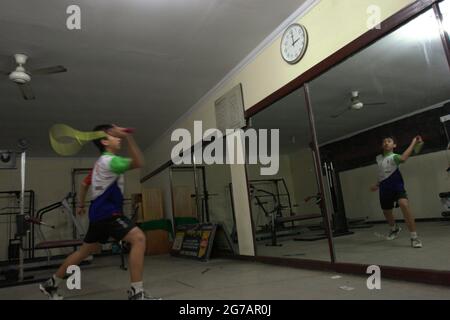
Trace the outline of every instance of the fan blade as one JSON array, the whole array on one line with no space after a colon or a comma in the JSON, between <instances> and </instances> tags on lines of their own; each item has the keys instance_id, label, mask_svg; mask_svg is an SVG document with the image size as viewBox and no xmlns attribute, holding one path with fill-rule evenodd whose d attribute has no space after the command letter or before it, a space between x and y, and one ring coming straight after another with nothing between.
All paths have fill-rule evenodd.
<instances>
[{"instance_id":1,"label":"fan blade","mask_svg":"<svg viewBox=\"0 0 450 320\"><path fill-rule=\"evenodd\" d=\"M25 84L18 84L20 91L22 95L25 100L34 100L35 98L35 96L30 85L27 83Z\"/></svg>"},{"instance_id":2,"label":"fan blade","mask_svg":"<svg viewBox=\"0 0 450 320\"><path fill-rule=\"evenodd\" d=\"M51 66L53 67L49 67L41 68L30 71L32 75L47 74L51 74L65 72L68 70L65 67L61 66Z\"/></svg>"},{"instance_id":3,"label":"fan blade","mask_svg":"<svg viewBox=\"0 0 450 320\"><path fill-rule=\"evenodd\" d=\"M373 103L364 103L365 106L376 105L385 105L388 103L384 102L375 102Z\"/></svg>"},{"instance_id":4,"label":"fan blade","mask_svg":"<svg viewBox=\"0 0 450 320\"><path fill-rule=\"evenodd\" d=\"M337 114L331 116L331 118L337 118L342 115L351 110L349 109L351 108L348 108L344 110Z\"/></svg>"}]
</instances>

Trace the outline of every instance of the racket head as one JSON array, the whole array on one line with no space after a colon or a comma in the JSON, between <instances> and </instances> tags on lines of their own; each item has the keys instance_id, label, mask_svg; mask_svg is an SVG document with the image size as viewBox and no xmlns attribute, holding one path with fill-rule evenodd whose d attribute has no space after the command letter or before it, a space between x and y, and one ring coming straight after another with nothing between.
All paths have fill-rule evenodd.
<instances>
[{"instance_id":1,"label":"racket head","mask_svg":"<svg viewBox=\"0 0 450 320\"><path fill-rule=\"evenodd\" d=\"M78 153L87 142L108 136L105 132L101 131L97 131L83 132L75 129L67 125L63 124L55 124L50 128L49 132L50 142L52 147L55 152L61 155L65 156L69 156Z\"/></svg>"}]
</instances>

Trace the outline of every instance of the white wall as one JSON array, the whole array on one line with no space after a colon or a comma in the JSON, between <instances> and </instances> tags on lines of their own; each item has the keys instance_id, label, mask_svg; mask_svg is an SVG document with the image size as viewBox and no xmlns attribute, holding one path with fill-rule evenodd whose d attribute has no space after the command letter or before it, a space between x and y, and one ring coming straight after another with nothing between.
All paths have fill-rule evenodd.
<instances>
[{"instance_id":1,"label":"white wall","mask_svg":"<svg viewBox=\"0 0 450 320\"><path fill-rule=\"evenodd\" d=\"M450 191L450 175L444 171L449 166L445 151L413 156L404 164L400 166L413 214L417 218L432 218L441 217L441 204L438 194L442 192L446 192ZM369 191L369 187L377 181L377 167L376 164L369 166L339 173L340 175L347 218L355 218L366 217L372 221L385 220L379 204L378 193ZM396 218L402 218L400 210L396 209Z\"/></svg>"},{"instance_id":2,"label":"white wall","mask_svg":"<svg viewBox=\"0 0 450 320\"><path fill-rule=\"evenodd\" d=\"M313 159L311 150L308 148L304 148L290 154L290 160L292 173L292 177L295 193L295 203L299 206L295 209L295 213L300 214L320 214L320 208L315 203L314 199L310 200L309 202L305 203L304 199L309 196L315 195L318 192L317 183Z\"/></svg>"},{"instance_id":3,"label":"white wall","mask_svg":"<svg viewBox=\"0 0 450 320\"><path fill-rule=\"evenodd\" d=\"M91 168L95 162L96 158L28 158L26 162L26 190L31 189L35 191L36 200L35 205L36 210L62 200L71 190L71 170L74 168ZM63 240L72 238L72 227L65 214L64 215L59 209L46 215L46 222L56 226L56 229L43 229L48 240ZM0 170L0 191L20 190L20 169L13 170ZM125 198L129 198L130 194L139 192L140 188L139 177L140 173L138 169L125 174ZM7 259L7 247L8 243L7 224L7 216L0 216L0 261ZM87 215L81 219L84 226L87 226ZM54 250L55 255L62 250Z\"/></svg>"}]
</instances>

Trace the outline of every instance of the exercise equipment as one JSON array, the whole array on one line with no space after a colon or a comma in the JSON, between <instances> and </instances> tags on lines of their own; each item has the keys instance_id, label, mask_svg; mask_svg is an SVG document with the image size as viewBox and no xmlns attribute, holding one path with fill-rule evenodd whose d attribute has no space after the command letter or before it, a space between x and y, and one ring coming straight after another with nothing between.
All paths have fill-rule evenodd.
<instances>
[{"instance_id":1,"label":"exercise equipment","mask_svg":"<svg viewBox=\"0 0 450 320\"><path fill-rule=\"evenodd\" d=\"M8 263L11 263L13 259L18 259L19 245L15 235L16 223L16 215L20 214L20 198L21 190L13 190L9 191L0 191L0 216L2 219L2 225L6 227L4 235L7 235L7 239L4 243L8 245ZM25 204L24 211L25 215L31 216L34 211L35 201L35 194L33 190L25 190L24 194ZM30 233L27 233L27 238L25 242L27 244L26 248L32 248L34 244ZM28 253L27 258L34 258L32 249ZM31 234L34 232L31 229Z\"/></svg>"},{"instance_id":2,"label":"exercise equipment","mask_svg":"<svg viewBox=\"0 0 450 320\"><path fill-rule=\"evenodd\" d=\"M188 173L192 172L192 176L194 184L193 188L189 188L188 194L182 198L186 202L190 202L193 198L195 201L195 212L191 213L196 215L196 219L201 223L206 223L210 222L210 209L209 202L211 196L215 196L217 194L210 194L207 188L205 167L200 165L194 166L172 166L170 169L170 177L172 189L172 192L175 193L175 180L174 176L176 173L180 173L184 172ZM199 174L201 174L201 178L199 178ZM175 211L174 214L178 214ZM173 227L176 228L176 225Z\"/></svg>"},{"instance_id":3,"label":"exercise equipment","mask_svg":"<svg viewBox=\"0 0 450 320\"><path fill-rule=\"evenodd\" d=\"M82 227L74 216L70 207L69 201L73 195L69 193L62 201L54 203L39 210L35 213L26 213L22 216L18 216L16 223L16 235L12 240L14 245L10 246L9 263L11 264L2 270L3 273L8 275L6 280L10 280L9 285L16 283L19 284L25 280L34 282L44 280L42 279L37 279L32 275L24 276L25 272L51 268L59 266L63 261L63 259L55 259L55 255L52 255L51 249L55 249L71 247L75 249L83 244L84 231ZM47 240L42 228L52 229L56 229L55 226L46 221L47 214L57 209L62 209L67 215L70 221L75 225L78 232L78 238L65 240ZM35 257L35 252L39 250L46 250L46 259L39 258ZM25 236L28 236L31 241L31 246L27 247L23 245ZM20 259L20 252L28 253L28 259ZM39 242L35 244L35 231L37 231L37 237ZM89 257L84 263L91 261L93 257ZM18 261L18 265L14 266Z\"/></svg>"},{"instance_id":4,"label":"exercise equipment","mask_svg":"<svg viewBox=\"0 0 450 320\"><path fill-rule=\"evenodd\" d=\"M265 190L256 188L254 185L250 184L249 188L251 197L256 200L256 204L261 208L265 216L269 216L271 220L270 225L272 240L271 244L266 244L267 246L271 245L272 246L281 246L281 244L278 244L276 234L277 224L276 219L282 217L282 211L283 207L277 200L275 194ZM268 211L264 205L268 202L264 202L260 199L265 196L269 196L272 199L274 206L273 210ZM263 195L257 195L262 194Z\"/></svg>"},{"instance_id":5,"label":"exercise equipment","mask_svg":"<svg viewBox=\"0 0 450 320\"><path fill-rule=\"evenodd\" d=\"M347 218L345 214L345 209L343 203L343 198L341 193L341 189L339 177L332 162L330 161L325 161L323 167L324 176L325 180L325 199L328 199L329 207L332 211L331 213L332 221L333 237L353 234L353 232L349 231L349 227Z\"/></svg>"},{"instance_id":6,"label":"exercise equipment","mask_svg":"<svg viewBox=\"0 0 450 320\"><path fill-rule=\"evenodd\" d=\"M263 225L257 225L264 231L269 230L273 230L272 226L276 225L275 220L280 217L293 215L291 197L284 179L278 178L274 179L259 179L249 180L250 203L258 210L253 210L253 219L256 224L260 224L262 219Z\"/></svg>"},{"instance_id":7,"label":"exercise equipment","mask_svg":"<svg viewBox=\"0 0 450 320\"><path fill-rule=\"evenodd\" d=\"M62 201L54 203L48 206L37 211L36 216L31 219L28 219L28 223L37 224L38 226L37 230L41 241L34 246L34 250L46 250L47 252L48 263L50 263L51 257L51 249L71 247L75 249L83 244L83 239L85 235L85 231L77 219L73 212L69 202L73 197L72 193L68 193ZM54 229L55 227L49 224L44 222L44 215L55 210L60 208L64 209L63 210L67 215L69 222L70 220L77 231L77 237L72 239L62 240L47 240L43 232L41 227L52 228Z\"/></svg>"},{"instance_id":8,"label":"exercise equipment","mask_svg":"<svg viewBox=\"0 0 450 320\"><path fill-rule=\"evenodd\" d=\"M20 139L18 142L18 146L20 150L20 169L20 178L21 184L19 205L20 207L20 213L16 215L16 233L14 238L18 249L19 261L19 273L18 275L19 281L23 281L24 277L23 270L24 258L24 254L23 239L26 235L29 230L27 227L29 225L24 222L26 217L25 212L25 177L26 155L26 151L28 146L28 142L24 139Z\"/></svg>"},{"instance_id":9,"label":"exercise equipment","mask_svg":"<svg viewBox=\"0 0 450 320\"><path fill-rule=\"evenodd\" d=\"M271 242L265 246L282 246L278 242L278 237L282 235L295 235L301 233L294 223L300 221L322 218L322 214L298 214L294 212L290 194L285 181L282 177L275 179L268 179L250 180L249 183L250 196L251 200L263 213L265 218L269 218L270 220L268 224L264 226L264 229L269 231ZM261 234L257 235L257 239L266 239ZM285 226L286 223L291 223L290 227Z\"/></svg>"},{"instance_id":10,"label":"exercise equipment","mask_svg":"<svg viewBox=\"0 0 450 320\"><path fill-rule=\"evenodd\" d=\"M15 281L17 277L17 282L22 283L25 279L24 275L25 267L25 252L35 249L31 246L30 248L30 232L34 231L34 228L30 228L32 222L37 223L32 215L31 206L29 203L28 207L28 211L25 210L25 192L26 194L25 185L26 151L28 147L28 142L24 139L20 139L17 144L21 152L17 152L20 156L20 185L21 183L20 193L16 192L19 199L19 213L15 215L16 228L14 238L10 237L9 250L9 257L10 263L5 273L7 280L13 279ZM25 247L26 238L28 238L29 247ZM31 237L32 241L34 240L34 234L32 232ZM34 200L34 192L33 194L33 202ZM12 267L16 264L16 268Z\"/></svg>"},{"instance_id":11,"label":"exercise equipment","mask_svg":"<svg viewBox=\"0 0 450 320\"><path fill-rule=\"evenodd\" d=\"M19 282L23 282L24 278L24 254L26 249L24 246L24 240L28 235L30 231L28 222L27 221L30 217L30 212L25 213L25 178L26 156L26 151L28 147L28 141L25 139L19 139L17 144L19 151L17 152L10 152L10 154L20 154L20 182L21 188L17 195L20 210L15 216L16 228L15 235L12 240L10 236L8 258L10 258L18 256L17 267L18 272L17 277ZM2 157L2 163L6 160L11 160L8 158ZM15 163L9 167L15 170ZM12 273L16 273L13 269Z\"/></svg>"},{"instance_id":12,"label":"exercise equipment","mask_svg":"<svg viewBox=\"0 0 450 320\"><path fill-rule=\"evenodd\" d=\"M310 197L304 200L309 202L311 199L315 199L315 203L320 207L322 212L324 211L325 201L328 209L331 210L331 226L332 236L336 237L354 234L349 229L349 221L345 214L339 178L332 161L323 160L323 169L322 169L324 181L325 194L323 196L319 193L315 196ZM318 226L309 228L312 230L317 230L318 232L314 234L303 235L294 239L296 241L315 241L329 238L328 237L325 231L324 220ZM361 227L371 227L368 224Z\"/></svg>"},{"instance_id":13,"label":"exercise equipment","mask_svg":"<svg viewBox=\"0 0 450 320\"><path fill-rule=\"evenodd\" d=\"M67 125L63 124L55 124L50 128L49 132L49 136L51 145L55 152L63 156L68 156L76 154L84 145L90 141L106 137L107 136L106 132L102 131L85 131L85 132L77 130ZM129 133L135 132L133 128L126 128L125 131Z\"/></svg>"}]
</instances>

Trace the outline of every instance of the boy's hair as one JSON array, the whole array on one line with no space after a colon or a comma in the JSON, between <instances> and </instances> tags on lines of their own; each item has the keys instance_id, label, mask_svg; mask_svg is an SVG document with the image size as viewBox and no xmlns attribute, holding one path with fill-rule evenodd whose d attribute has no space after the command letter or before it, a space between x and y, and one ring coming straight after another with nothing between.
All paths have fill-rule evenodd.
<instances>
[{"instance_id":1,"label":"boy's hair","mask_svg":"<svg viewBox=\"0 0 450 320\"><path fill-rule=\"evenodd\" d=\"M105 152L105 146L100 142L105 138L101 138L99 139L93 140L93 142L100 152L101 153ZM95 131L105 131L109 129L113 128L113 126L109 124L104 124L102 125L98 125L92 130Z\"/></svg>"},{"instance_id":2,"label":"boy's hair","mask_svg":"<svg viewBox=\"0 0 450 320\"><path fill-rule=\"evenodd\" d=\"M389 139L393 140L394 143L396 143L396 138L392 135L387 135L383 137L381 141L382 142L384 142L385 139Z\"/></svg>"}]
</instances>

